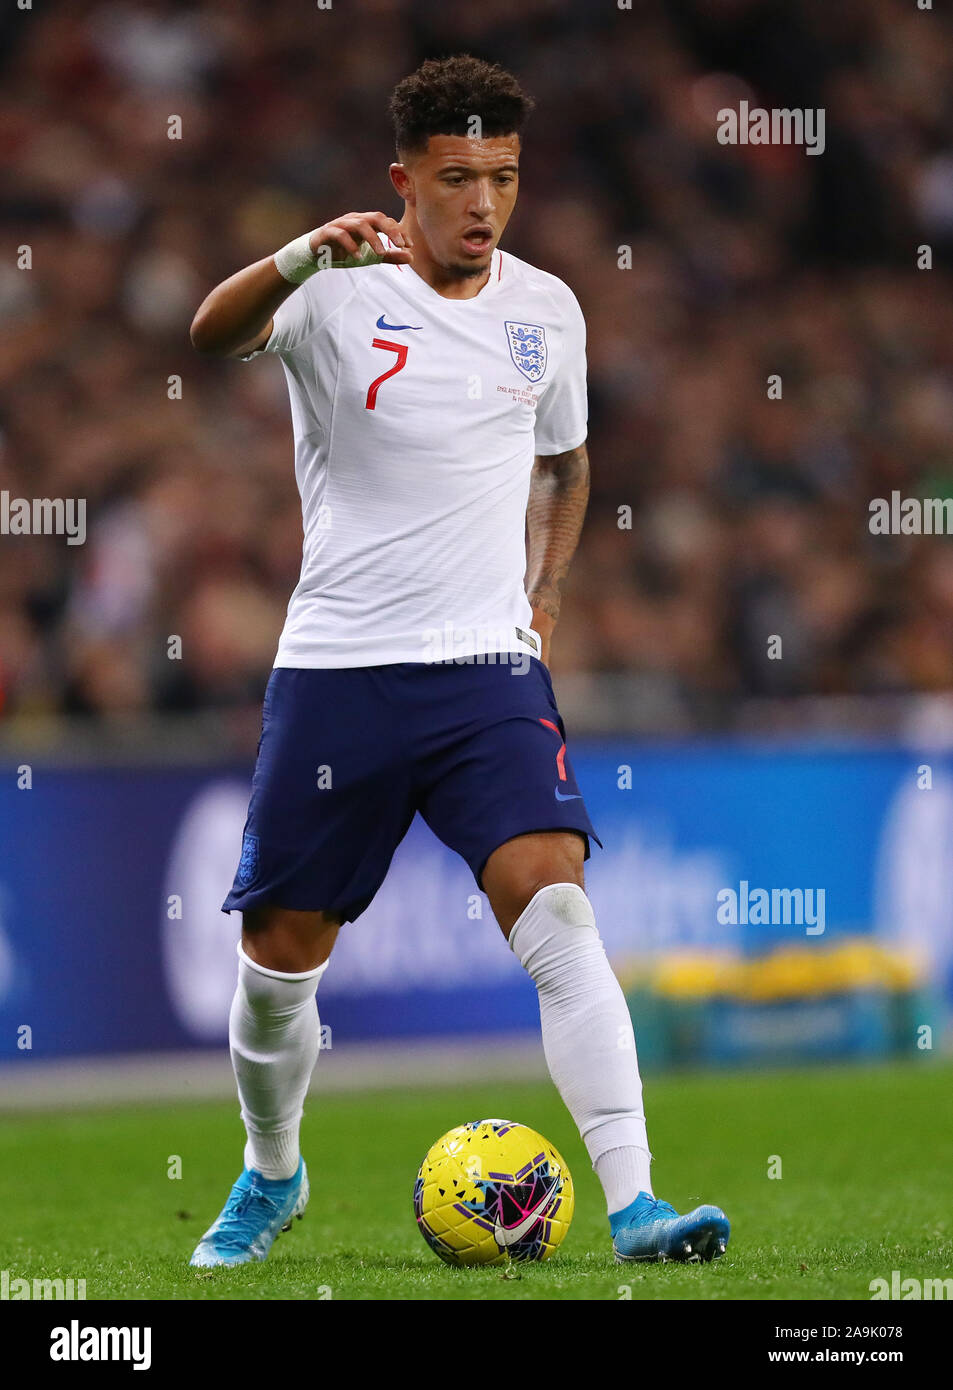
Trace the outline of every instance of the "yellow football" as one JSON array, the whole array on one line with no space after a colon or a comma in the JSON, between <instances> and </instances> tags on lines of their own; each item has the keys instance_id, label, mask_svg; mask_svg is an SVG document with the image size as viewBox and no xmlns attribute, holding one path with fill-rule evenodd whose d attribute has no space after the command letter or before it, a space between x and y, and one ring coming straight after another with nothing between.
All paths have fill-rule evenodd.
<instances>
[{"instance_id":1,"label":"yellow football","mask_svg":"<svg viewBox=\"0 0 953 1390\"><path fill-rule=\"evenodd\" d=\"M418 1226L429 1247L445 1262L455 1265L491 1264L547 1259L556 1251L568 1231L574 1208L573 1182L568 1168L557 1150L541 1135L524 1125L501 1119L487 1119L459 1125L440 1138L429 1150L420 1167L414 1188L414 1207Z\"/></svg>"}]
</instances>

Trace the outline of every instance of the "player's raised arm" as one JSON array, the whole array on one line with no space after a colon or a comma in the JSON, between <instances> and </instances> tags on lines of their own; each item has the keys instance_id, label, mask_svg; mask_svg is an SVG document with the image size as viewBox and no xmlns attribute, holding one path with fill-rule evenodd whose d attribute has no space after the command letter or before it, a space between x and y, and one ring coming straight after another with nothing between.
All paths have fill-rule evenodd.
<instances>
[{"instance_id":1,"label":"player's raised arm","mask_svg":"<svg viewBox=\"0 0 953 1390\"><path fill-rule=\"evenodd\" d=\"M242 356L263 347L272 333L274 312L302 282L322 269L354 268L369 264L412 262L411 242L396 220L380 212L347 213L300 237L270 256L244 268L218 285L201 304L192 322L190 335L193 346L202 353L226 356ZM379 233L384 232L395 245L389 250L380 239Z\"/></svg>"},{"instance_id":2,"label":"player's raised arm","mask_svg":"<svg viewBox=\"0 0 953 1390\"><path fill-rule=\"evenodd\" d=\"M548 665L551 635L559 615L561 589L577 546L588 502L590 473L587 448L584 444L555 455L535 457L527 509L528 555L526 590L534 615L534 629L540 633L543 642L542 661Z\"/></svg>"}]
</instances>

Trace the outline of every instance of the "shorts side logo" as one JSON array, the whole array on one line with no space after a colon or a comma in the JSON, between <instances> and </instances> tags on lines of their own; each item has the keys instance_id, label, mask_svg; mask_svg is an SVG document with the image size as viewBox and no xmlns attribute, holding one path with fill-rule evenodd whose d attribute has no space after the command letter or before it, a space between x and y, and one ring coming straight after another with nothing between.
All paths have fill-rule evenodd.
<instances>
[{"instance_id":1,"label":"shorts side logo","mask_svg":"<svg viewBox=\"0 0 953 1390\"><path fill-rule=\"evenodd\" d=\"M566 745L564 740L560 746L556 759L558 775L561 782L568 781L565 765ZM569 794L561 793L558 785L555 789L555 798L560 801L567 801L573 799L581 799L581 794ZM561 734L557 725L551 721L540 717L539 722L556 733L561 739Z\"/></svg>"},{"instance_id":2,"label":"shorts side logo","mask_svg":"<svg viewBox=\"0 0 953 1390\"><path fill-rule=\"evenodd\" d=\"M260 857L260 848L259 837L246 831L243 836L241 855L236 877L238 883L246 887L251 883L258 873Z\"/></svg>"}]
</instances>

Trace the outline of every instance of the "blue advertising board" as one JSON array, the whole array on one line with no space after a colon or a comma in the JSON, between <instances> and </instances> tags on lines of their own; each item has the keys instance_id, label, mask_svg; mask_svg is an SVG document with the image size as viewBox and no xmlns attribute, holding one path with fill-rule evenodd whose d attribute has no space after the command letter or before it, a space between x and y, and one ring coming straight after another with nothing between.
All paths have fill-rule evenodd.
<instances>
[{"instance_id":1,"label":"blue advertising board","mask_svg":"<svg viewBox=\"0 0 953 1390\"><path fill-rule=\"evenodd\" d=\"M648 745L622 740L574 746L572 760L605 849L593 846L586 877L599 928L614 963L676 951L755 953L783 941L831 941L843 934L867 933L922 953L933 978L949 994L953 962L953 767L950 758L901 747L764 747L735 743ZM238 861L250 776L248 767L67 769L37 765L28 788L14 766L0 769L0 1058L21 1055L28 1035L32 1057L105 1054L222 1045L235 976L240 917L219 911ZM337 1040L507 1032L538 1027L536 992L512 955L468 869L417 820L395 857L388 880L366 915L343 929L320 990L321 1014Z\"/></svg>"}]
</instances>

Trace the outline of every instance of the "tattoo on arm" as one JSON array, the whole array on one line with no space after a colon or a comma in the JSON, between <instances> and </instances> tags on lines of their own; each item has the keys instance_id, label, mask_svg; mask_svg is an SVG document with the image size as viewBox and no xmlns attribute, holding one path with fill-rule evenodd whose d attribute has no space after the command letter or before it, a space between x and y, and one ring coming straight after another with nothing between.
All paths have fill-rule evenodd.
<instances>
[{"instance_id":1,"label":"tattoo on arm","mask_svg":"<svg viewBox=\"0 0 953 1390\"><path fill-rule=\"evenodd\" d=\"M527 511L528 558L526 581L527 594L533 608L541 610L555 621L559 614L561 589L577 546L587 506L589 491L589 464L586 444L557 455L536 457L532 474Z\"/></svg>"}]
</instances>

